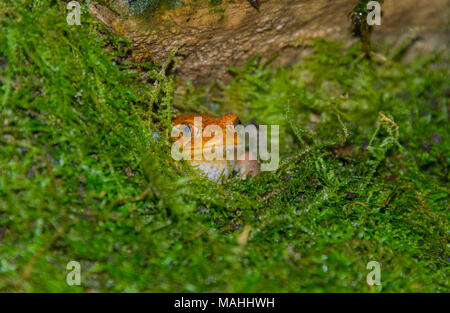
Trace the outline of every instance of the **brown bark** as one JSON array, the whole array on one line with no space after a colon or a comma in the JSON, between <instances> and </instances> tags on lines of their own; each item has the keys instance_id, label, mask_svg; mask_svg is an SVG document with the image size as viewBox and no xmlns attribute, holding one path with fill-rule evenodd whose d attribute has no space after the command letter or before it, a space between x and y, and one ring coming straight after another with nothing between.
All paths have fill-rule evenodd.
<instances>
[{"instance_id":1,"label":"brown bark","mask_svg":"<svg viewBox=\"0 0 450 313\"><path fill-rule=\"evenodd\" d=\"M183 79L190 79L196 84L206 83L217 78L226 80L229 66L241 65L260 52L264 58L277 53L276 64L286 65L300 60L305 54L309 53L311 40L316 37L332 39L351 38L349 12L356 6L357 0L262 0L259 11L254 8L246 0L222 1L223 11L215 11L203 2L197 2L160 13L148 21L142 18L117 15L105 7L93 2L90 13L115 33L130 38L134 47L133 52L136 59L149 58L158 63L163 63L168 57L171 50L178 50L183 54L177 71ZM448 0L384 0L382 25L375 28L374 39L396 38L416 27L418 33L423 34L422 48L431 49L438 45L446 45L448 37ZM115 8L123 14L127 11L126 4L116 0Z\"/></svg>"}]
</instances>

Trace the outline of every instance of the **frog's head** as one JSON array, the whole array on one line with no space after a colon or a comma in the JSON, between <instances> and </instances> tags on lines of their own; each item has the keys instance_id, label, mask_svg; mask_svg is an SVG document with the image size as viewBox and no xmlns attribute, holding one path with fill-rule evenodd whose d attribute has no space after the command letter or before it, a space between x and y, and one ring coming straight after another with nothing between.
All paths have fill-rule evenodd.
<instances>
[{"instance_id":1,"label":"frog's head","mask_svg":"<svg viewBox=\"0 0 450 313\"><path fill-rule=\"evenodd\" d=\"M204 158L201 152L209 151L214 152L218 150L224 153L228 150L235 151L237 145L241 143L240 137L234 134L234 126L240 125L240 120L236 114L229 113L219 117L217 117L205 114L187 114L176 117L172 119L173 126L180 131L178 136L174 137L177 142L184 145L190 143L191 159L196 159L197 161ZM185 135L190 133L190 137Z\"/></svg>"},{"instance_id":2,"label":"frog's head","mask_svg":"<svg viewBox=\"0 0 450 313\"><path fill-rule=\"evenodd\" d=\"M230 113L218 117L205 114L187 114L175 117L172 120L173 127L178 130L178 134L172 138L177 144L182 146L190 152L190 163L207 174L207 176L216 181L222 174L227 177L231 175L230 168L234 171L239 172L241 177L246 177L248 173L253 176L259 172L259 165L256 160L250 160L248 152L244 155L243 159L237 157L237 146L242 143L240 136L235 133L234 127L241 124L237 115ZM219 159L211 159L205 158L205 151L214 154L223 156ZM232 156L232 160L227 160L225 156Z\"/></svg>"}]
</instances>

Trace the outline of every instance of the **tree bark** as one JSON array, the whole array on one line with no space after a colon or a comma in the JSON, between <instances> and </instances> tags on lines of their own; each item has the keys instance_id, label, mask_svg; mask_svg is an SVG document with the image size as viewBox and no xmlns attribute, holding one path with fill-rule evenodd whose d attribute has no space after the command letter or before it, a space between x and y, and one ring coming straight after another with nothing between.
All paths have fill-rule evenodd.
<instances>
[{"instance_id":1,"label":"tree bark","mask_svg":"<svg viewBox=\"0 0 450 313\"><path fill-rule=\"evenodd\" d=\"M166 60L173 49L181 53L181 61L177 69L181 78L190 80L195 84L204 84L218 78L225 81L229 77L228 66L240 66L258 53L267 58L277 52L276 65L288 65L300 60L311 51L311 40L317 37L338 40L345 38L351 40L351 25L348 15L357 4L357 0L261 0L258 11L246 0L222 1L221 10L216 10L203 1L191 2L186 0L187 5L155 14L151 19L129 16L128 6L124 1L116 0L113 5L119 14L95 2L90 3L91 14L116 34L130 38L133 45L133 57L138 60L149 59L161 64ZM385 0L383 6L382 26L376 26L373 34L375 39L394 38L410 33L412 28L417 34L422 34L422 48L426 50L447 44L448 34L448 10L447 0Z\"/></svg>"}]
</instances>

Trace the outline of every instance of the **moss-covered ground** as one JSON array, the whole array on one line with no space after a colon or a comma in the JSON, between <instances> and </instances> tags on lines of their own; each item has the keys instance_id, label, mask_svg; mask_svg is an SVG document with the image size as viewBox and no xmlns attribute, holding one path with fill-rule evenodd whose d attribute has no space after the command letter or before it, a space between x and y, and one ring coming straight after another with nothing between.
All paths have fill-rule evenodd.
<instances>
[{"instance_id":1,"label":"moss-covered ground","mask_svg":"<svg viewBox=\"0 0 450 313\"><path fill-rule=\"evenodd\" d=\"M179 86L165 68L146 64L137 65L126 61L131 49L126 40L111 35L89 16L83 5L82 26L68 26L65 4L59 1L7 1L0 2L0 291L57 292L105 291L190 292L406 292L448 292L449 133L448 129L449 69L439 54L425 55L408 64L399 62L399 52L378 42L374 48L386 58L378 63L363 57L361 45L356 44L345 51L340 43L320 41L314 43L315 53L302 63L286 68L274 68L256 57L243 68L233 68L234 78L230 83L196 89L187 82ZM173 115L187 112L238 113L243 122L280 125L280 168L245 181L233 179L221 185L214 184L186 166L176 167L163 137ZM81 264L81 286L69 286L66 282L66 264L73 259ZM381 286L370 287L366 282L368 261L381 262Z\"/></svg>"}]
</instances>

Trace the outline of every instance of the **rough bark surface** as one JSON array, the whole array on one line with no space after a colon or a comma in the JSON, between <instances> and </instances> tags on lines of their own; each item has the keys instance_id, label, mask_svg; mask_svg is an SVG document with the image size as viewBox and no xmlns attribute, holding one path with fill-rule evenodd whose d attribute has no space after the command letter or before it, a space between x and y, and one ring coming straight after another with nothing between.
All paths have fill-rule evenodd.
<instances>
[{"instance_id":1,"label":"rough bark surface","mask_svg":"<svg viewBox=\"0 0 450 313\"><path fill-rule=\"evenodd\" d=\"M218 78L226 81L228 74L228 67L242 64L259 52L264 58L279 53L275 61L278 65L286 65L298 61L311 50L310 43L313 38L320 37L331 39L351 38L350 33L351 26L348 14L356 6L357 0L262 0L259 11L252 7L247 0L223 1L222 10L216 11L201 1L163 12L148 19L129 16L127 3L117 0L112 2L119 15L95 2L91 2L91 13L114 33L130 38L134 46L133 53L137 60L149 58L158 63L164 62L168 57L171 50L177 50L183 54L177 71L183 79L189 79L196 84L202 84ZM412 32L421 35L422 40L415 43L422 49L433 49L447 44L448 34L448 0L384 0L382 25L375 28L373 36L375 40L382 38L395 38Z\"/></svg>"}]
</instances>

